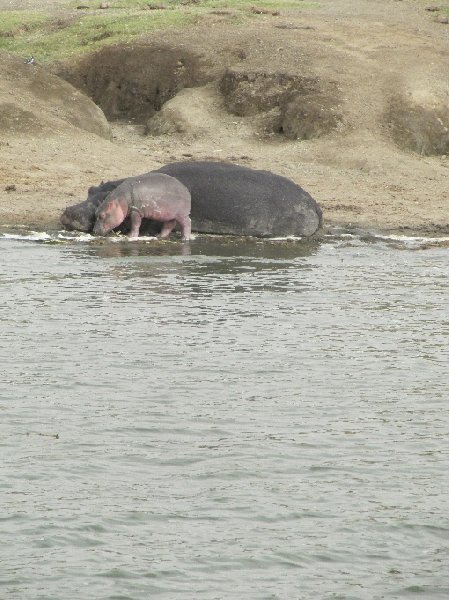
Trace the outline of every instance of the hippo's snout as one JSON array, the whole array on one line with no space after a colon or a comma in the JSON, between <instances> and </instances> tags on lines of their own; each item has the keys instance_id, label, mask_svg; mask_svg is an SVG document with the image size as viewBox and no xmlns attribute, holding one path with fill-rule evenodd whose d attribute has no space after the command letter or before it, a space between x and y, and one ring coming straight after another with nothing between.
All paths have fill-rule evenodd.
<instances>
[{"instance_id":1,"label":"hippo's snout","mask_svg":"<svg viewBox=\"0 0 449 600\"><path fill-rule=\"evenodd\" d=\"M76 210L70 210L70 206L60 217L60 222L66 230L75 230L88 232L91 228L91 222L82 215Z\"/></svg>"},{"instance_id":2,"label":"hippo's snout","mask_svg":"<svg viewBox=\"0 0 449 600\"><path fill-rule=\"evenodd\" d=\"M99 221L97 221L94 226L93 231L93 235L98 235L103 236L107 234L109 230L105 227L104 228L104 224Z\"/></svg>"},{"instance_id":3,"label":"hippo's snout","mask_svg":"<svg viewBox=\"0 0 449 600\"><path fill-rule=\"evenodd\" d=\"M72 220L68 214L67 215L67 211L64 211L60 218L60 223L67 229L72 229L73 227Z\"/></svg>"}]
</instances>

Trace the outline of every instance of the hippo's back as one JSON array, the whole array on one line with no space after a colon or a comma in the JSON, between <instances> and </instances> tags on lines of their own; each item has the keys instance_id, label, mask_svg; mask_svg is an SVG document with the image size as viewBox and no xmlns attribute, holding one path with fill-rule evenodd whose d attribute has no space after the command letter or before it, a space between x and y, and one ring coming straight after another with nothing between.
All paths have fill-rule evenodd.
<instances>
[{"instance_id":1,"label":"hippo's back","mask_svg":"<svg viewBox=\"0 0 449 600\"><path fill-rule=\"evenodd\" d=\"M285 236L289 235L308 236L313 235L321 225L322 215L320 207L306 191L289 179L267 171L256 170L230 163L207 161L174 162L157 170L172 176L184 184L190 191L192 198L191 218L194 229L201 232L243 235L268 236Z\"/></svg>"}]
</instances>

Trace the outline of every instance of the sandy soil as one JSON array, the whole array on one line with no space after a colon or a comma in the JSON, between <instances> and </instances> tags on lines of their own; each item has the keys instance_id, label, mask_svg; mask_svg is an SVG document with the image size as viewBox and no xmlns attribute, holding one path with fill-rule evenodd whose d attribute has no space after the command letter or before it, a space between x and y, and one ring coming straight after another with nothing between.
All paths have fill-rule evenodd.
<instances>
[{"instance_id":1,"label":"sandy soil","mask_svg":"<svg viewBox=\"0 0 449 600\"><path fill-rule=\"evenodd\" d=\"M87 131L65 117L65 108L48 101L49 113L42 106L36 111L36 100L29 86L22 87L10 77L0 94L0 102L20 102L19 123L27 111L38 116L40 126L31 131L28 126L0 129L0 225L23 225L43 229L58 227L59 212L67 205L85 199L87 187L101 180L138 174L174 160L210 158L233 161L256 168L264 168L292 178L310 192L323 208L326 224L370 227L393 231L449 233L449 158L448 117L449 91L447 60L449 53L449 26L434 22L434 14L424 11L424 2L409 0L321 0L318 9L287 11L276 17L263 15L243 29L234 27L231 15L211 14L208 24L181 31L154 35L145 40L190 48L204 56L207 50L212 69L235 68L253 72L300 74L320 83L318 96L333 94L332 110L338 112L338 125L311 139L295 140L265 128L274 111L259 112L255 115L232 114L216 80L182 91L156 115L168 127L157 135L145 135L146 123L111 122L112 140ZM32 3L48 10L60 10L60 2L40 0ZM26 6L19 0L0 0L0 9ZM419 148L436 148L436 155L422 156Z\"/></svg>"}]
</instances>

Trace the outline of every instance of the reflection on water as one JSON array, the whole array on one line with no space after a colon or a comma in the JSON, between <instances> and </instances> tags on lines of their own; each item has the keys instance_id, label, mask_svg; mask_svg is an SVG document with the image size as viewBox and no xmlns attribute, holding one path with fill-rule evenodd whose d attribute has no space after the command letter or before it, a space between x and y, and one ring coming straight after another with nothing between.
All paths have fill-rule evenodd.
<instances>
[{"instance_id":1,"label":"reflection on water","mask_svg":"<svg viewBox=\"0 0 449 600\"><path fill-rule=\"evenodd\" d=\"M0 552L2 597L24 600L121 599L308 599L447 598L449 594L447 437L448 291L448 254L443 241L340 232L312 242L239 239L199 236L191 242L112 239L12 231L0 237L2 255L0 321L2 335L0 389L0 445L2 452L2 545Z\"/></svg>"},{"instance_id":2,"label":"reflection on water","mask_svg":"<svg viewBox=\"0 0 449 600\"><path fill-rule=\"evenodd\" d=\"M312 240L275 240L265 239L210 236L202 235L189 242L175 241L163 241L149 238L145 240L131 240L127 238L121 238L107 239L90 245L90 253L103 257L111 258L123 256L146 256L150 257L165 256L194 256L241 257L272 259L290 259L302 256L307 256L318 249L320 242L319 238Z\"/></svg>"}]
</instances>

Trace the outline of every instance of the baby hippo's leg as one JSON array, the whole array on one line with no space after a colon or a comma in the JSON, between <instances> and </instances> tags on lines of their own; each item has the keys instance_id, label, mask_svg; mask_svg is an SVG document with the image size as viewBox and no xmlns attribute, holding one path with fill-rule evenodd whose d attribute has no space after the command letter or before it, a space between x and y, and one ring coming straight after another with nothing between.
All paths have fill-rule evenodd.
<instances>
[{"instance_id":1,"label":"baby hippo's leg","mask_svg":"<svg viewBox=\"0 0 449 600\"><path fill-rule=\"evenodd\" d=\"M178 221L181 227L182 239L186 241L190 240L191 236L191 220L188 216L178 217Z\"/></svg>"},{"instance_id":2,"label":"baby hippo's leg","mask_svg":"<svg viewBox=\"0 0 449 600\"><path fill-rule=\"evenodd\" d=\"M130 217L131 223L131 230L129 234L129 237L138 237L141 223L142 219L141 215L135 210L132 210Z\"/></svg>"},{"instance_id":3,"label":"baby hippo's leg","mask_svg":"<svg viewBox=\"0 0 449 600\"><path fill-rule=\"evenodd\" d=\"M170 234L174 228L176 224L176 220L170 220L172 221L168 221L164 222L161 231L159 235L160 238L167 238Z\"/></svg>"}]
</instances>

